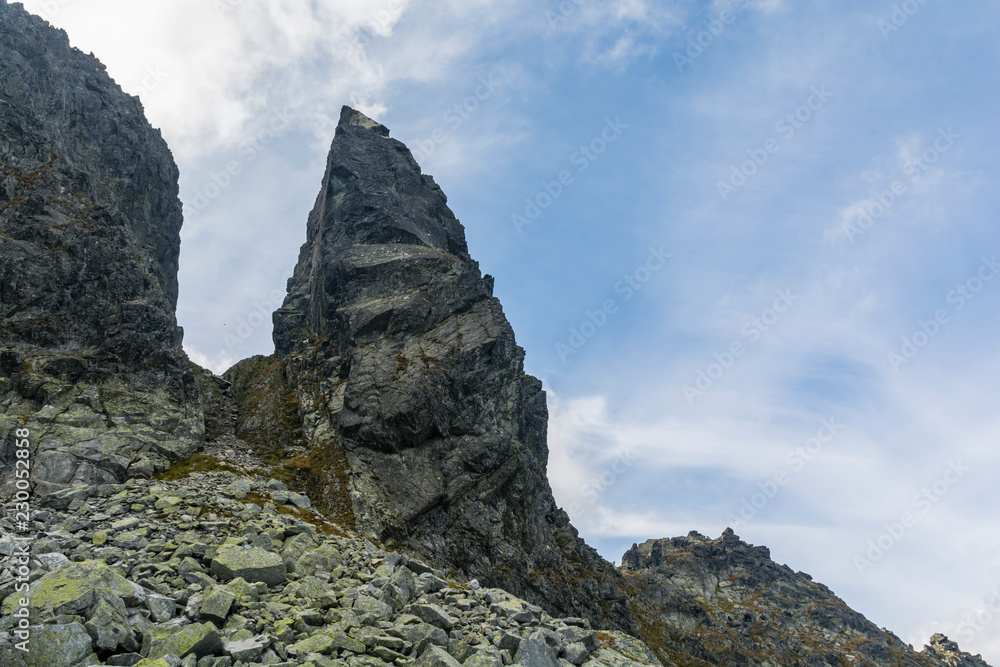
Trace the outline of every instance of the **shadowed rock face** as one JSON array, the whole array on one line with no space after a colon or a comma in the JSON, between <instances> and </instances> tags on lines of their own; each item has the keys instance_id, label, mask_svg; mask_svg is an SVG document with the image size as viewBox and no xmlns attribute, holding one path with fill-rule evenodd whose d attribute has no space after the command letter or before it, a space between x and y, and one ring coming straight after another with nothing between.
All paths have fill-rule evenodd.
<instances>
[{"instance_id":1,"label":"shadowed rock face","mask_svg":"<svg viewBox=\"0 0 1000 667\"><path fill-rule=\"evenodd\" d=\"M181 206L178 198L177 169L163 138L146 122L139 100L122 92L97 60L70 47L66 35L16 6L0 0L0 408L0 440L5 461L11 456L12 427L28 426L35 451L33 478L44 492L67 484L108 482L146 474L194 451L204 432L196 382L180 346L182 333L175 321Z\"/></svg>"},{"instance_id":2,"label":"shadowed rock face","mask_svg":"<svg viewBox=\"0 0 1000 667\"><path fill-rule=\"evenodd\" d=\"M612 567L581 541L553 500L547 479L546 404L540 381L523 373L523 354L492 290L493 282L469 255L463 230L434 179L422 173L407 148L380 125L345 106L330 153L322 188L308 222L307 235L283 307L274 314L274 337L278 358L287 362L290 383L297 388L314 465L328 473L315 490L362 529L388 541L415 547L455 568L538 601L554 611L603 619L620 628L632 624Z\"/></svg>"}]
</instances>

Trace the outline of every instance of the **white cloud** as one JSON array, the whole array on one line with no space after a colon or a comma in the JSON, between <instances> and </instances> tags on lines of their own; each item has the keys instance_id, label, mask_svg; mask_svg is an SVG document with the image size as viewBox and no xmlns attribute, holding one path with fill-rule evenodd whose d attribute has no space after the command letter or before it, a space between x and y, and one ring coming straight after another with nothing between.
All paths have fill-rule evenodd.
<instances>
[{"instance_id":1,"label":"white cloud","mask_svg":"<svg viewBox=\"0 0 1000 667\"><path fill-rule=\"evenodd\" d=\"M231 353L224 350L218 350L213 353L205 354L194 348L189 346L185 346L185 351L192 362L217 374L221 374L231 367L238 360L233 357Z\"/></svg>"},{"instance_id":2,"label":"white cloud","mask_svg":"<svg viewBox=\"0 0 1000 667\"><path fill-rule=\"evenodd\" d=\"M52 22L68 31L75 46L95 53L126 91L140 94L151 122L161 128L181 162L241 142L269 110L287 108L325 130L323 115L337 117L341 104L354 96L359 104L381 92L386 79L383 71L365 52L369 41L390 36L410 0L397 0L391 5L400 9L390 13L382 3L362 3L345 0L256 2L181 0L151 0L139 3L128 0L72 0L47 13L47 0L26 0L26 9L50 16ZM368 110L380 109L376 100Z\"/></svg>"}]
</instances>

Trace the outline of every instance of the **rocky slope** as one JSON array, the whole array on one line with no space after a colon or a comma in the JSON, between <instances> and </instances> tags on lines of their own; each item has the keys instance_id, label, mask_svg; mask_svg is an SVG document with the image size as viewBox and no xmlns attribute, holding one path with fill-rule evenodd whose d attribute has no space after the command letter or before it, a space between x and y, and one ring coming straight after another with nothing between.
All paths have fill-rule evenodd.
<instances>
[{"instance_id":1,"label":"rocky slope","mask_svg":"<svg viewBox=\"0 0 1000 667\"><path fill-rule=\"evenodd\" d=\"M0 0L0 444L0 458L9 463L13 454L11 428L24 425L31 430L35 481L43 492L77 482L110 483L136 475L147 476L194 451L204 431L195 378L181 349L181 332L175 321L181 206L178 198L177 169L161 134L148 125L139 100L122 92L97 60L70 47L66 35L16 6Z\"/></svg>"},{"instance_id":2,"label":"rocky slope","mask_svg":"<svg viewBox=\"0 0 1000 667\"><path fill-rule=\"evenodd\" d=\"M547 478L546 405L540 381L523 373L523 354L492 290L493 281L468 254L464 231L434 180L422 172L407 148L383 126L345 106L332 145L320 193L308 220L307 235L283 305L274 315L276 356L287 367L287 379L297 396L311 467L316 473L309 488L324 506L368 535L421 552L436 561L546 605L552 613L585 616L621 630L635 627L612 568L581 540L553 499ZM271 394L284 392L281 378L273 378Z\"/></svg>"},{"instance_id":3,"label":"rocky slope","mask_svg":"<svg viewBox=\"0 0 1000 667\"><path fill-rule=\"evenodd\" d=\"M514 663L532 667L644 667L657 661L646 646L624 633L597 631L581 618L552 618L540 608L503 591L471 581L455 581L421 561L390 550L332 524L313 510L307 497L290 492L279 482L251 476L236 466L215 462L233 472L197 472L181 467L159 480L133 480L121 485L82 486L46 497L31 528L32 582L28 594L16 593L16 565L9 564L0 571L0 663L7 667L72 667L80 664L139 665L143 667L220 667L249 664L385 667L412 663L416 667L499 667ZM26 597L32 623L27 654L16 649L20 598ZM0 553L9 556L20 550L13 520L0 518Z\"/></svg>"},{"instance_id":4,"label":"rocky slope","mask_svg":"<svg viewBox=\"0 0 1000 667\"><path fill-rule=\"evenodd\" d=\"M812 581L810 576L771 561L768 549L744 543L730 529L715 541L693 532L686 537L648 541L632 547L622 558L622 572L637 590L632 599L644 606L651 625L648 639L679 665L895 665L918 666L944 665L985 667L985 661L961 652L956 644L937 634L923 653L916 653L888 630L880 629L849 607L824 585Z\"/></svg>"},{"instance_id":5,"label":"rocky slope","mask_svg":"<svg viewBox=\"0 0 1000 667\"><path fill-rule=\"evenodd\" d=\"M496 667L629 667L709 665L900 665L924 667L989 667L939 634L920 655L850 610L822 586L769 561L766 550L745 545L729 532L717 541L697 536L648 542L626 553L625 575L660 605L663 634L651 647L620 631L602 631L583 618L558 618L508 592L461 577L456 579L407 553L391 550L327 519L306 496L233 461L200 455L153 479L132 479L124 484L81 485L42 497L29 527L19 526L7 512L0 522L0 664L12 667L70 667L101 664L152 667L228 667L253 664L333 666ZM18 649L21 609L27 609L31 624L26 653ZM21 555L30 565L29 590L19 592Z\"/></svg>"}]
</instances>

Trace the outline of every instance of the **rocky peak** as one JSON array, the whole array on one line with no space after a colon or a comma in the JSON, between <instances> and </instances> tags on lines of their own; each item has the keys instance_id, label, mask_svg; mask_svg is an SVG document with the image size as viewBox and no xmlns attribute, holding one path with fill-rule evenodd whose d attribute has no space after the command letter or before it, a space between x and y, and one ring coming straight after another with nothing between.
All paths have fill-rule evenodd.
<instances>
[{"instance_id":1,"label":"rocky peak","mask_svg":"<svg viewBox=\"0 0 1000 667\"><path fill-rule=\"evenodd\" d=\"M622 558L622 570L628 582L636 588L631 597L641 609L648 628L656 628L645 636L652 643L661 642L662 654L681 665L687 656L697 656L707 664L817 664L842 665L844 659L859 665L961 666L980 667L986 663L961 661L974 659L939 634L933 638L931 647L919 654L888 630L879 628L836 596L831 590L808 575L772 561L768 549L744 542L729 528L718 539L711 539L693 531L684 537L650 540L633 546Z\"/></svg>"},{"instance_id":2,"label":"rocky peak","mask_svg":"<svg viewBox=\"0 0 1000 667\"><path fill-rule=\"evenodd\" d=\"M463 229L434 180L422 172L408 149L382 125L345 106L333 141L320 191L307 223L307 235L283 305L274 315L276 352L299 399L313 469L309 488L340 516L349 516L359 529L391 542L417 549L447 566L522 594L559 613L609 619L620 628L632 623L617 585L614 569L581 541L553 500L547 479L546 408L540 381L524 373L522 352L492 290L493 282L469 255Z\"/></svg>"},{"instance_id":3,"label":"rocky peak","mask_svg":"<svg viewBox=\"0 0 1000 667\"><path fill-rule=\"evenodd\" d=\"M493 292L493 282L470 256L463 231L441 190L383 125L345 106L284 305L274 315L276 356L247 358L219 379L188 365L174 315L180 218L176 167L161 137L144 119L139 101L123 93L95 59L70 48L66 35L4 0L0 0L0 470L10 480L15 429L28 428L37 504L29 521L15 520L15 500L0 517L0 554L30 552L30 577L17 557L0 561L0 663L5 665L148 664L153 665L334 664L500 667L507 664L647 667L658 659L665 665L883 665L981 667L986 664L939 634L921 654L874 625L809 576L773 562L767 549L746 544L730 530L714 540L697 533L632 545L619 572L584 543L554 500L547 480L546 405L540 381L524 373L523 354ZM27 660L13 644L23 579L27 579L33 650ZM207 430L211 446L176 465L200 446Z\"/></svg>"},{"instance_id":4,"label":"rocky peak","mask_svg":"<svg viewBox=\"0 0 1000 667\"><path fill-rule=\"evenodd\" d=\"M307 243L303 247L284 306L275 315L275 343L278 357L286 356L307 337L302 332L323 336L331 333L340 342L431 328L458 312L492 296L486 282L480 277L478 266L469 256L462 226L448 208L445 195L431 177L423 174L405 145L389 137L389 130L356 111L344 106L329 155L321 190L307 224Z\"/></svg>"},{"instance_id":5,"label":"rocky peak","mask_svg":"<svg viewBox=\"0 0 1000 667\"><path fill-rule=\"evenodd\" d=\"M972 655L961 650L956 642L950 640L942 634L933 634L930 639L930 644L924 648L923 653L929 657L948 667L990 667L979 655Z\"/></svg>"},{"instance_id":6,"label":"rocky peak","mask_svg":"<svg viewBox=\"0 0 1000 667\"><path fill-rule=\"evenodd\" d=\"M34 479L44 491L79 482L117 482L134 475L147 476L195 450L204 433L196 381L181 348L181 330L176 326L177 273L182 215L178 193L178 170L161 135L146 122L139 100L122 92L96 59L70 47L67 36L16 4L0 3L0 372L0 460L13 456L12 427L28 427L34 449Z\"/></svg>"},{"instance_id":7,"label":"rocky peak","mask_svg":"<svg viewBox=\"0 0 1000 667\"><path fill-rule=\"evenodd\" d=\"M338 129L345 126L358 126L375 131L377 133L387 137L389 136L389 130L383 125L373 120L364 114L345 105L342 109Z\"/></svg>"}]
</instances>

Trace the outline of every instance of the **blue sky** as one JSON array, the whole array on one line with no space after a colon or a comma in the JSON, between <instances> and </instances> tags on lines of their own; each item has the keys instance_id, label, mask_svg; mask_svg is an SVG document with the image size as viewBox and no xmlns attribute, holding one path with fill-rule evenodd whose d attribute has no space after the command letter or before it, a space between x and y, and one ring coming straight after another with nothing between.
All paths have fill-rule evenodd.
<instances>
[{"instance_id":1,"label":"blue sky","mask_svg":"<svg viewBox=\"0 0 1000 667\"><path fill-rule=\"evenodd\" d=\"M271 353L270 315L295 262L341 104L352 104L386 124L439 182L466 228L471 252L490 275L533 372L549 389L551 483L583 535L610 559L618 559L633 541L699 531L716 537L729 524L748 542L770 546L774 559L814 575L866 616L919 646L938 630L1000 664L1000 539L996 395L1000 236L996 175L1000 6L987 0L886 2L757 0L714 2L455 0L425 1L35 0L24 4L69 31L73 43L101 58L126 90L139 95L179 160L185 209L179 314L189 354L218 371L249 354Z\"/></svg>"}]
</instances>

